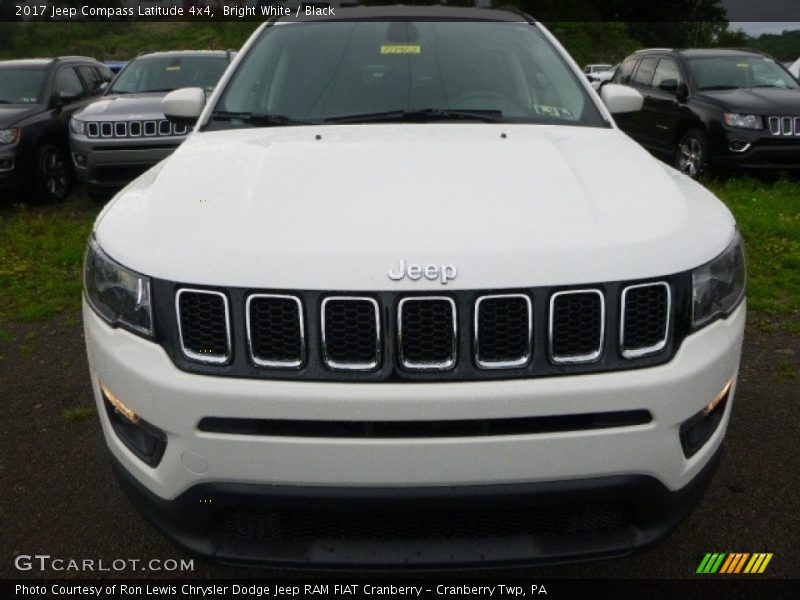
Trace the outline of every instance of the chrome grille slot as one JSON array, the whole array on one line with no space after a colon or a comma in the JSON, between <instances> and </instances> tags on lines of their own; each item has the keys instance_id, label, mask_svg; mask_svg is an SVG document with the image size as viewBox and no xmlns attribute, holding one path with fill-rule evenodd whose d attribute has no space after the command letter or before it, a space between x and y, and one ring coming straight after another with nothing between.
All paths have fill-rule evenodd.
<instances>
[{"instance_id":1,"label":"chrome grille slot","mask_svg":"<svg viewBox=\"0 0 800 600\"><path fill-rule=\"evenodd\" d=\"M172 132L172 128L171 123L167 120L163 120L158 122L158 132L160 136L169 136Z\"/></svg>"},{"instance_id":2,"label":"chrome grille slot","mask_svg":"<svg viewBox=\"0 0 800 600\"><path fill-rule=\"evenodd\" d=\"M523 294L481 296L475 303L475 320L474 343L476 364L481 368L491 369L524 367L531 359L532 326L532 307L530 298Z\"/></svg>"},{"instance_id":3,"label":"chrome grille slot","mask_svg":"<svg viewBox=\"0 0 800 600\"><path fill-rule=\"evenodd\" d=\"M550 304L548 345L551 362L558 364L573 364L595 362L602 354L605 325L605 305L603 293L597 289L585 289L559 292L552 294Z\"/></svg>"},{"instance_id":4,"label":"chrome grille slot","mask_svg":"<svg viewBox=\"0 0 800 600\"><path fill-rule=\"evenodd\" d=\"M144 121L143 128L144 136L149 137L155 136L157 133L157 125L156 121Z\"/></svg>"},{"instance_id":5,"label":"chrome grille slot","mask_svg":"<svg viewBox=\"0 0 800 600\"><path fill-rule=\"evenodd\" d=\"M99 137L99 123L95 122L88 122L86 128L87 126L87 137L94 138Z\"/></svg>"},{"instance_id":6,"label":"chrome grille slot","mask_svg":"<svg viewBox=\"0 0 800 600\"><path fill-rule=\"evenodd\" d=\"M667 282L657 282L626 287L622 293L620 325L620 346L623 357L630 359L653 354L664 349L668 340L671 306L671 291Z\"/></svg>"},{"instance_id":7,"label":"chrome grille slot","mask_svg":"<svg viewBox=\"0 0 800 600\"><path fill-rule=\"evenodd\" d=\"M404 368L412 370L432 370L445 371L453 368L456 363L458 338L457 333L457 315L456 304L450 297L408 297L401 300L398 307L398 343L401 363Z\"/></svg>"},{"instance_id":8,"label":"chrome grille slot","mask_svg":"<svg viewBox=\"0 0 800 600\"><path fill-rule=\"evenodd\" d=\"M130 137L141 137L142 133L142 123L139 121L133 121L129 123L128 129Z\"/></svg>"},{"instance_id":9,"label":"chrome grille slot","mask_svg":"<svg viewBox=\"0 0 800 600\"><path fill-rule=\"evenodd\" d=\"M114 125L114 135L117 137L127 137L127 122L116 122Z\"/></svg>"},{"instance_id":10,"label":"chrome grille slot","mask_svg":"<svg viewBox=\"0 0 800 600\"><path fill-rule=\"evenodd\" d=\"M186 357L195 361L213 364L225 364L231 359L231 335L229 309L227 297L221 292L185 288L178 291L176 295L176 308L181 350Z\"/></svg>"},{"instance_id":11,"label":"chrome grille slot","mask_svg":"<svg viewBox=\"0 0 800 600\"><path fill-rule=\"evenodd\" d=\"M298 368L303 365L305 358L305 336L303 312L301 300L294 296L266 294L256 294L248 297L246 305L246 312L248 343L251 360L258 366L276 368Z\"/></svg>"},{"instance_id":12,"label":"chrome grille slot","mask_svg":"<svg viewBox=\"0 0 800 600\"><path fill-rule=\"evenodd\" d=\"M100 124L100 129L101 137L108 138L113 137L114 131L113 122L104 122Z\"/></svg>"},{"instance_id":13,"label":"chrome grille slot","mask_svg":"<svg viewBox=\"0 0 800 600\"><path fill-rule=\"evenodd\" d=\"M357 371L373 370L380 364L381 352L380 312L377 300L367 297L334 296L323 299L321 309L322 353L325 366L331 369Z\"/></svg>"}]
</instances>

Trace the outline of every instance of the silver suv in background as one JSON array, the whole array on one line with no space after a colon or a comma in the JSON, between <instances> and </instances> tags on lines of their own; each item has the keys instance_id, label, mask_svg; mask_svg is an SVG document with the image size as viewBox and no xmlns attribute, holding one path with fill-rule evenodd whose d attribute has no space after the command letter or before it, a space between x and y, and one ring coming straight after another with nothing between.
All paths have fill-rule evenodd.
<instances>
[{"instance_id":1,"label":"silver suv in background","mask_svg":"<svg viewBox=\"0 0 800 600\"><path fill-rule=\"evenodd\" d=\"M141 55L129 63L114 80L102 98L75 115L70 122L70 147L77 177L92 198L105 200L136 177L167 156L181 143L191 128L186 125L176 125L165 119L160 103L166 94L178 88L195 87L210 93L234 56L231 51L173 51Z\"/></svg>"}]
</instances>

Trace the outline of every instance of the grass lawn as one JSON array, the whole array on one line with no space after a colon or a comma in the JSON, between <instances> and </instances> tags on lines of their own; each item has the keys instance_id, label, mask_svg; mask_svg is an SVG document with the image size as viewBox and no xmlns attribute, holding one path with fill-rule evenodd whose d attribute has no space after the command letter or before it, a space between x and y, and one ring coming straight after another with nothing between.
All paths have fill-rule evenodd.
<instances>
[{"instance_id":1,"label":"grass lawn","mask_svg":"<svg viewBox=\"0 0 800 600\"><path fill-rule=\"evenodd\" d=\"M34 207L16 206L0 210L0 343L6 335L3 324L10 321L33 321L48 318L79 307L81 294L81 268L85 242L100 206L78 192L66 203L54 206ZM724 182L707 182L708 186L730 207L737 219L747 243L749 282L748 300L750 308L766 316L779 315L794 317L784 320L790 334L800 331L800 196L800 182L787 180L767 183L748 178L735 178Z\"/></svg>"}]
</instances>

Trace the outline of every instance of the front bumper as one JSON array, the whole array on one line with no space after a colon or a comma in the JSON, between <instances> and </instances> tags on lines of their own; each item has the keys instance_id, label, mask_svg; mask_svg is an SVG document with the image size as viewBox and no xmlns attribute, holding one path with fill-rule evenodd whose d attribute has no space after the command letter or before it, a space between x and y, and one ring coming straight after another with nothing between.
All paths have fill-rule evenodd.
<instances>
[{"instance_id":1,"label":"front bumper","mask_svg":"<svg viewBox=\"0 0 800 600\"><path fill-rule=\"evenodd\" d=\"M6 150L0 152L0 189L16 189L21 187L23 180L20 168L15 151Z\"/></svg>"},{"instance_id":2,"label":"front bumper","mask_svg":"<svg viewBox=\"0 0 800 600\"><path fill-rule=\"evenodd\" d=\"M417 535L382 546L379 552L374 540L343 540L332 553L330 540L306 539L301 543L264 543L263 534L275 520L263 509L304 506L329 507L330 494L343 498L342 506L388 507L387 498L407 498L411 504L399 507L401 513L431 499L444 515L460 509L462 497L483 499L483 506L506 506L509 495L517 506L555 506L576 503L578 515L595 515L594 509L580 507L592 500L626 503L624 525L602 533L585 531L568 544L560 534L549 540L496 538L485 551L459 541L456 562L546 560L609 555L651 543L677 524L710 476L710 465L722 442L732 406L733 391L719 427L701 449L687 460L680 445L679 426L709 403L737 373L746 311L743 304L733 314L686 338L674 359L665 365L619 372L525 380L439 383L330 383L239 379L196 375L177 370L161 347L122 330L111 329L84 305L84 320L91 375L105 437L128 491L145 513L172 538L193 551L227 561L317 562L324 564L351 562L380 565L414 559L406 552L415 545L419 563L450 563L447 543L420 544ZM500 436L360 439L219 434L199 431L198 424L204 417L390 421L511 418L645 409L653 416L647 424L604 429ZM100 382L147 421L165 431L168 440L163 460L153 469L138 459L117 438L105 413ZM608 505L588 521L615 522ZM554 512L549 521L574 524L576 516ZM225 512L234 508L250 509L258 507L256 514ZM193 515L185 524L178 515Z\"/></svg>"},{"instance_id":3,"label":"front bumper","mask_svg":"<svg viewBox=\"0 0 800 600\"><path fill-rule=\"evenodd\" d=\"M788 138L777 136L765 136L763 132L752 132L744 130L726 130L720 134L718 139L711 150L710 160L713 166L723 169L772 170L793 170L800 169L800 139ZM742 152L734 152L730 149L732 145L746 145L747 149Z\"/></svg>"},{"instance_id":4,"label":"front bumper","mask_svg":"<svg viewBox=\"0 0 800 600\"><path fill-rule=\"evenodd\" d=\"M171 154L186 137L114 138L97 138L91 139L73 134L70 139L72 159L77 178L88 191L99 193L109 193L117 191L150 168Z\"/></svg>"}]
</instances>

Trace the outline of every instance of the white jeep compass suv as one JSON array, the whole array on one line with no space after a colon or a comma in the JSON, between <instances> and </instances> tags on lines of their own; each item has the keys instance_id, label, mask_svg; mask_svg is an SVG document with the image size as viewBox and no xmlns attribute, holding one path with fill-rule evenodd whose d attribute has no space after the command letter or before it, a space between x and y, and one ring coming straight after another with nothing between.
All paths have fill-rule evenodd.
<instances>
[{"instance_id":1,"label":"white jeep compass suv","mask_svg":"<svg viewBox=\"0 0 800 600\"><path fill-rule=\"evenodd\" d=\"M627 87L606 84L599 96L556 40L534 20L511 12L433 7L337 8L336 17L269 21L254 33L207 102L201 89L177 90L163 100L168 118L198 125L176 152L121 191L97 219L86 256L84 319L92 383L115 470L126 492L147 518L182 547L223 562L377 566L559 561L620 554L653 543L679 523L710 481L732 408L745 319L743 246L729 210L703 187L655 159L618 129L610 113L639 110L642 96Z\"/></svg>"}]
</instances>

